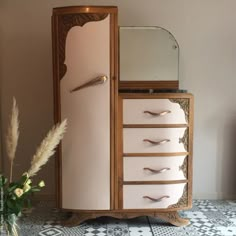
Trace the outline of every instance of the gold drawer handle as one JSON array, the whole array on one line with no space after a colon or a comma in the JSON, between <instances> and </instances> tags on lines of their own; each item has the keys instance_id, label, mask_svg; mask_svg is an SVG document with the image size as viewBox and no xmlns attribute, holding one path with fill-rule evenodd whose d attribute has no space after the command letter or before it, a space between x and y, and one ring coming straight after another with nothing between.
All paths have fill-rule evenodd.
<instances>
[{"instance_id":1,"label":"gold drawer handle","mask_svg":"<svg viewBox=\"0 0 236 236\"><path fill-rule=\"evenodd\" d=\"M146 167L144 167L143 170L147 170L153 173L157 174L165 172L171 169L169 168L164 168L157 170Z\"/></svg>"},{"instance_id":2,"label":"gold drawer handle","mask_svg":"<svg viewBox=\"0 0 236 236\"><path fill-rule=\"evenodd\" d=\"M160 202L165 199L168 198L170 198L170 196L166 195L164 196L163 196L159 198L154 198L147 196L143 196L143 198L148 199L154 202Z\"/></svg>"},{"instance_id":3,"label":"gold drawer handle","mask_svg":"<svg viewBox=\"0 0 236 236\"><path fill-rule=\"evenodd\" d=\"M146 113L147 113L153 116L163 116L169 113L171 113L171 111L169 110L163 111L158 113L154 112L152 112L147 110L143 112Z\"/></svg>"},{"instance_id":4,"label":"gold drawer handle","mask_svg":"<svg viewBox=\"0 0 236 236\"><path fill-rule=\"evenodd\" d=\"M171 139L166 139L159 141L153 141L149 139L143 139L144 142L148 142L154 145L160 145L164 144L171 141L169 140Z\"/></svg>"},{"instance_id":5,"label":"gold drawer handle","mask_svg":"<svg viewBox=\"0 0 236 236\"><path fill-rule=\"evenodd\" d=\"M104 84L108 79L108 77L104 75L102 76L100 76L93 79L88 82L85 83L69 91L71 92L71 93L87 87L92 86L98 85L100 84Z\"/></svg>"}]
</instances>

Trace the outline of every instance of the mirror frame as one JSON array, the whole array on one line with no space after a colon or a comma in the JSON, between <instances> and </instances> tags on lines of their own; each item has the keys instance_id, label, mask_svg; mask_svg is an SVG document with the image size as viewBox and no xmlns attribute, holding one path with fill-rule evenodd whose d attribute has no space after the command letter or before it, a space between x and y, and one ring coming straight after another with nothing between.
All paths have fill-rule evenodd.
<instances>
[{"instance_id":1,"label":"mirror frame","mask_svg":"<svg viewBox=\"0 0 236 236\"><path fill-rule=\"evenodd\" d=\"M118 33L118 43L119 47L118 56L119 56L118 63L119 76L118 85L119 89L158 89L163 90L167 89L167 90L171 89L175 90L179 89L179 80L175 80L161 81L162 80L156 81L139 81L141 80L133 81L121 81L120 78L120 28L127 27L146 27L159 28L164 30L172 36L175 40L178 47L179 49L179 45L173 34L164 28L157 26L119 26ZM179 55L178 57L178 68L179 66ZM179 79L179 67L178 70L178 76L177 76Z\"/></svg>"}]
</instances>

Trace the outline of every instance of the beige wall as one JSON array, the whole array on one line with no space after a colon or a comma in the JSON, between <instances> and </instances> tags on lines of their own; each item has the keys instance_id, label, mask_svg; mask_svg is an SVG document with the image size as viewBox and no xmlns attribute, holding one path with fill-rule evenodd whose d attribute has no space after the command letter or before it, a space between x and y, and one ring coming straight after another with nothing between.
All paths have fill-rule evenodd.
<instances>
[{"instance_id":1,"label":"beige wall","mask_svg":"<svg viewBox=\"0 0 236 236\"><path fill-rule=\"evenodd\" d=\"M19 175L29 167L29 163L36 147L53 123L52 82L51 37L50 19L52 8L58 6L87 4L106 5L119 5L119 24L123 26L127 25L148 26L162 26L174 34L180 46L180 87L187 89L195 95L195 123L194 146L194 197L201 198L228 198L236 196L236 175L234 170L236 166L236 95L235 91L236 83L236 0L126 0L106 0L102 1L70 0L39 0L0 0L0 53L1 113L3 132L5 132L7 119L11 104L12 96L15 96L20 107L21 133L17 155L15 176ZM51 195L54 191L54 163L52 159L38 177L46 179L47 187L43 193Z\"/></svg>"}]
</instances>

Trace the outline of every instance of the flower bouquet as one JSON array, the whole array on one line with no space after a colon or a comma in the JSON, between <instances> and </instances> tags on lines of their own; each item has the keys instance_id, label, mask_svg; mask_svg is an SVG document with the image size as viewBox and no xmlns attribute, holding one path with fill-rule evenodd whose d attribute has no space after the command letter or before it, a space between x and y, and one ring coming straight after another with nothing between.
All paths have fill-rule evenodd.
<instances>
[{"instance_id":1,"label":"flower bouquet","mask_svg":"<svg viewBox=\"0 0 236 236\"><path fill-rule=\"evenodd\" d=\"M55 153L55 149L64 135L67 125L67 121L65 120L61 123L56 125L49 131L47 135L41 143L31 161L31 166L27 172L23 173L19 180L15 181L12 180L13 172L13 167L15 156L19 135L19 131L18 108L15 99L13 99L13 104L11 117L9 125L7 132L6 141L6 150L10 164L10 171L9 182L3 174L0 174L0 236L2 232L7 232L7 235L18 236L17 224L17 220L21 215L23 209L31 207L30 200L32 193L40 191L45 185L43 180L37 184L33 184L32 177L40 170L42 166L46 164L50 157Z\"/></svg>"}]
</instances>

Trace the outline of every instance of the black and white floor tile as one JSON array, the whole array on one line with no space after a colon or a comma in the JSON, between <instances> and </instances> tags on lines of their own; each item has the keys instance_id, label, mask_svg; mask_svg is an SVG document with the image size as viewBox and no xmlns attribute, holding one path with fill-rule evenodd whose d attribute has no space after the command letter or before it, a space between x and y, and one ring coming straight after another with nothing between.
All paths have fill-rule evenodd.
<instances>
[{"instance_id":1,"label":"black and white floor tile","mask_svg":"<svg viewBox=\"0 0 236 236\"><path fill-rule=\"evenodd\" d=\"M128 220L119 220L108 217L102 217L98 219L87 221L79 226L73 227L64 227L56 223L61 219L65 218L65 214L59 212L57 209L53 208L53 202L42 202L35 207L30 215L20 218L20 236L159 236L157 235L166 236L236 236L236 201L199 200L194 200L192 209L187 211L181 212L182 216L190 219L191 223L189 226L183 227L175 227L159 219L151 217L140 217Z\"/></svg>"}]
</instances>

